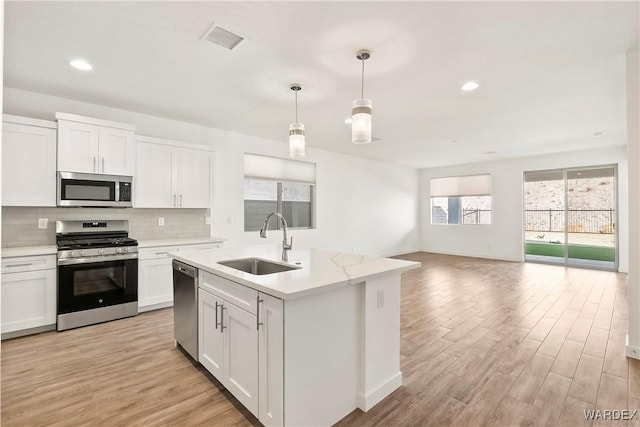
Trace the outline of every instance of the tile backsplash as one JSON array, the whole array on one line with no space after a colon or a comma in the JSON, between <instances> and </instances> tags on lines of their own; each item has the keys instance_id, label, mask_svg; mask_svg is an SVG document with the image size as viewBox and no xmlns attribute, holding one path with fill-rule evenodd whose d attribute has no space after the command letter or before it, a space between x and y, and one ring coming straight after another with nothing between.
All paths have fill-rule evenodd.
<instances>
[{"instance_id":1,"label":"tile backsplash","mask_svg":"<svg viewBox=\"0 0 640 427\"><path fill-rule=\"evenodd\" d=\"M125 209L109 208L64 208L14 207L2 207L2 247L13 247L55 244L55 220L96 220L125 219L129 220L130 236L139 240L181 238L187 238L210 237L210 225L205 223L205 219L209 214L209 209L141 209L129 208ZM38 218L48 218L48 224L46 229L38 229ZM158 226L158 217L164 217L165 226Z\"/></svg>"}]
</instances>

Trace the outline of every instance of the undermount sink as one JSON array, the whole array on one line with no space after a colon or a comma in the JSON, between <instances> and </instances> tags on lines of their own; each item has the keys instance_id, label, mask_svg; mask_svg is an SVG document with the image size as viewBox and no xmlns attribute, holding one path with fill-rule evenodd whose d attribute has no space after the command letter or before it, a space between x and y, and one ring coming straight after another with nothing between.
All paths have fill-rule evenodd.
<instances>
[{"instance_id":1,"label":"undermount sink","mask_svg":"<svg viewBox=\"0 0 640 427\"><path fill-rule=\"evenodd\" d=\"M220 261L217 263L225 266L248 273L256 275L263 275L282 272L299 269L300 267L282 264L258 258L242 258L244 259L239 259L224 261Z\"/></svg>"}]
</instances>

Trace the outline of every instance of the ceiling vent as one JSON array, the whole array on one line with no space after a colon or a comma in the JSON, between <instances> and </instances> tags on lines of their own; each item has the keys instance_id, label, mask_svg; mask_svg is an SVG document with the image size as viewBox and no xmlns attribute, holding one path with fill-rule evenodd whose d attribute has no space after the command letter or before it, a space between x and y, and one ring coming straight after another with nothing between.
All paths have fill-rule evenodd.
<instances>
[{"instance_id":1,"label":"ceiling vent","mask_svg":"<svg viewBox=\"0 0 640 427\"><path fill-rule=\"evenodd\" d=\"M209 41L230 50L234 50L242 44L246 39L246 37L223 28L214 23L207 29L207 30L201 38Z\"/></svg>"}]
</instances>

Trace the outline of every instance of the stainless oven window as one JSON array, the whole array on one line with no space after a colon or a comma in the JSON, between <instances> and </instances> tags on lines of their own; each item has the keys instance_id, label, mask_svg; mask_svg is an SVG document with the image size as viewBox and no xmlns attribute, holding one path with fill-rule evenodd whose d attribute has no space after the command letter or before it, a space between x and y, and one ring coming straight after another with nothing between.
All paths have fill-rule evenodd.
<instances>
[{"instance_id":1,"label":"stainless oven window","mask_svg":"<svg viewBox=\"0 0 640 427\"><path fill-rule=\"evenodd\" d=\"M105 260L88 263L68 264L58 264L58 314L66 313L137 301L138 291L138 258L112 261Z\"/></svg>"},{"instance_id":2,"label":"stainless oven window","mask_svg":"<svg viewBox=\"0 0 640 427\"><path fill-rule=\"evenodd\" d=\"M73 288L73 292L74 296L116 291L122 291L126 286L126 278L124 265L118 266L96 268L89 270L78 270L74 271Z\"/></svg>"}]
</instances>

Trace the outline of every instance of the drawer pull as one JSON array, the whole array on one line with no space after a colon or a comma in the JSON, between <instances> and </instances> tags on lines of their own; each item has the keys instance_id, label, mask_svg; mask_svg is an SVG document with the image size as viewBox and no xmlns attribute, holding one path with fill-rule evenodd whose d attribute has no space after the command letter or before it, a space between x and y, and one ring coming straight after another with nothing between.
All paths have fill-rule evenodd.
<instances>
[{"instance_id":1,"label":"drawer pull","mask_svg":"<svg viewBox=\"0 0 640 427\"><path fill-rule=\"evenodd\" d=\"M23 263L21 264L9 264L5 266L7 267L24 267L33 265L33 263Z\"/></svg>"},{"instance_id":2,"label":"drawer pull","mask_svg":"<svg viewBox=\"0 0 640 427\"><path fill-rule=\"evenodd\" d=\"M168 254L168 251L164 251L166 252L157 252L154 254L158 255L161 255Z\"/></svg>"}]
</instances>

